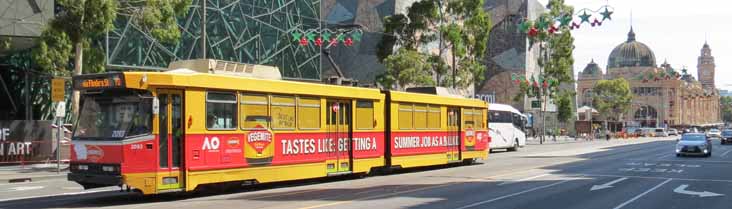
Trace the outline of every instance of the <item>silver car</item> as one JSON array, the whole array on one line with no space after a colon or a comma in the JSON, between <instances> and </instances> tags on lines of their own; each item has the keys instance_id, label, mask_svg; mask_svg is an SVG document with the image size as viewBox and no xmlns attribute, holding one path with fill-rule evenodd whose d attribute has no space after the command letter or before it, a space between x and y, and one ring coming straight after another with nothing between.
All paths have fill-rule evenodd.
<instances>
[{"instance_id":1,"label":"silver car","mask_svg":"<svg viewBox=\"0 0 732 209\"><path fill-rule=\"evenodd\" d=\"M676 148L676 153L677 157L684 155L701 155L709 158L712 154L712 143L710 139L706 135L702 133L689 133L683 135L677 143Z\"/></svg>"},{"instance_id":2,"label":"silver car","mask_svg":"<svg viewBox=\"0 0 732 209\"><path fill-rule=\"evenodd\" d=\"M710 129L707 133L707 137L712 138L721 138L721 131L717 129Z\"/></svg>"}]
</instances>

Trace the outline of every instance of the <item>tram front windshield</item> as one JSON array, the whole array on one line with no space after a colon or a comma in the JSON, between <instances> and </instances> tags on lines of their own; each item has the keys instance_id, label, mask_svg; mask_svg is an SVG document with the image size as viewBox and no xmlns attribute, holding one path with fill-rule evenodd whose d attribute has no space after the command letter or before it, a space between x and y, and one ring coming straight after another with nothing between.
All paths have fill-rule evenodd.
<instances>
[{"instance_id":1,"label":"tram front windshield","mask_svg":"<svg viewBox=\"0 0 732 209\"><path fill-rule=\"evenodd\" d=\"M145 97L137 92L118 92L93 95L87 95L83 101L78 122L74 134L75 138L93 139L102 140L114 140L123 138L150 134L152 129L152 123L151 119L152 115L152 99L149 97Z\"/></svg>"}]
</instances>

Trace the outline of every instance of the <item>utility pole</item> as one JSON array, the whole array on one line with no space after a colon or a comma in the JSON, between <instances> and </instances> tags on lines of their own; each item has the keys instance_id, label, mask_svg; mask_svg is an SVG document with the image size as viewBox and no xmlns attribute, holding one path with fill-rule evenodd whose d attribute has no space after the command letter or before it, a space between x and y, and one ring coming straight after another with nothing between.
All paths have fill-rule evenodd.
<instances>
[{"instance_id":1,"label":"utility pole","mask_svg":"<svg viewBox=\"0 0 732 209\"><path fill-rule=\"evenodd\" d=\"M201 44L201 56L202 60L207 58L206 53L207 49L206 38L206 21L207 23L206 17L207 15L206 10L206 1L208 0L201 0L201 40L200 38Z\"/></svg>"}]
</instances>

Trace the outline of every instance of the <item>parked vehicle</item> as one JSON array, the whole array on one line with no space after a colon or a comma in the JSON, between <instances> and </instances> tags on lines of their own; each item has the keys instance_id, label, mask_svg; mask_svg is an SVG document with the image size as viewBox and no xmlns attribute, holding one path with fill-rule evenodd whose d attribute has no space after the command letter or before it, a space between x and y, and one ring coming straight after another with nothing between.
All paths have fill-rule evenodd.
<instances>
[{"instance_id":1,"label":"parked vehicle","mask_svg":"<svg viewBox=\"0 0 732 209\"><path fill-rule=\"evenodd\" d=\"M677 157L685 155L702 155L709 158L712 154L712 144L710 139L705 136L707 135L700 133L690 133L682 135L681 139L677 142L676 149L676 153Z\"/></svg>"},{"instance_id":2,"label":"parked vehicle","mask_svg":"<svg viewBox=\"0 0 732 209\"><path fill-rule=\"evenodd\" d=\"M678 130L673 128L670 129L669 128L667 132L669 136L678 136L679 134Z\"/></svg>"},{"instance_id":3,"label":"parked vehicle","mask_svg":"<svg viewBox=\"0 0 732 209\"><path fill-rule=\"evenodd\" d=\"M653 131L655 131L654 134L655 137L668 137L669 135L664 128L657 128Z\"/></svg>"},{"instance_id":4,"label":"parked vehicle","mask_svg":"<svg viewBox=\"0 0 732 209\"><path fill-rule=\"evenodd\" d=\"M654 137L655 135L654 136L655 132L655 129L653 128L640 128L641 132L640 136L643 137Z\"/></svg>"}]
</instances>

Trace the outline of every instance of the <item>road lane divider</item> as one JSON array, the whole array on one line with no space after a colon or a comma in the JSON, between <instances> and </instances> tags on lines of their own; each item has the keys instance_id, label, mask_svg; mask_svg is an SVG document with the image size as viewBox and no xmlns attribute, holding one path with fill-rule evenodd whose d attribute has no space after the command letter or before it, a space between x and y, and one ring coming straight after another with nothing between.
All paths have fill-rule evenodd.
<instances>
[{"instance_id":1,"label":"road lane divider","mask_svg":"<svg viewBox=\"0 0 732 209\"><path fill-rule=\"evenodd\" d=\"M504 181L504 182L498 184L498 186L500 186L512 184L524 181L535 179L550 175L550 174L546 173L548 174L543 174L534 176L521 179L515 180Z\"/></svg>"},{"instance_id":2,"label":"road lane divider","mask_svg":"<svg viewBox=\"0 0 732 209\"><path fill-rule=\"evenodd\" d=\"M647 194L653 191L667 183L671 181L673 179L667 179L661 183L642 193L628 200L613 208L614 209L619 209L629 204Z\"/></svg>"},{"instance_id":3,"label":"road lane divider","mask_svg":"<svg viewBox=\"0 0 732 209\"><path fill-rule=\"evenodd\" d=\"M568 180L564 180L553 183L547 185L536 187L518 192L502 196L487 200L474 203L457 208L458 209L464 209L471 208L489 203L508 198L512 197L526 193L542 189L554 186L571 181L576 179L566 179Z\"/></svg>"}]
</instances>

